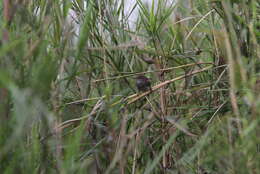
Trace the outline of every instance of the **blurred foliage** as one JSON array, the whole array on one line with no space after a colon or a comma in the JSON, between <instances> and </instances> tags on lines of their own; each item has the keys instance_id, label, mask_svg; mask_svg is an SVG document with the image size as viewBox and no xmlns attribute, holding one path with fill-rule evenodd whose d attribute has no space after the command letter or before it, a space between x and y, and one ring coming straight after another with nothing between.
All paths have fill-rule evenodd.
<instances>
[{"instance_id":1,"label":"blurred foliage","mask_svg":"<svg viewBox=\"0 0 260 174\"><path fill-rule=\"evenodd\" d=\"M180 1L152 0L150 4L137 0L129 11L137 11L140 15L134 25L129 24L129 16L124 13L127 7L126 1L112 0L78 0L68 1L14 0L1 3L0 43L0 172L5 173L177 173L183 174L190 173L260 173L259 161L260 153L259 127L260 99L259 93L260 49L260 2L245 0L216 0ZM138 92L135 83L135 76L141 73L149 77L152 83L152 91ZM10 2L9 7L3 4Z\"/></svg>"}]
</instances>

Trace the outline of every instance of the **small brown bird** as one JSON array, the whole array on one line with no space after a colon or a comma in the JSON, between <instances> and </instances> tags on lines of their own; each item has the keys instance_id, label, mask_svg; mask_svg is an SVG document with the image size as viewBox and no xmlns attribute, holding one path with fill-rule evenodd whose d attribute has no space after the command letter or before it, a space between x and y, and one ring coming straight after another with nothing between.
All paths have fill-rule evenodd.
<instances>
[{"instance_id":1,"label":"small brown bird","mask_svg":"<svg viewBox=\"0 0 260 174\"><path fill-rule=\"evenodd\" d=\"M136 85L138 89L138 91L145 91L153 89L151 88L151 84L149 79L143 75L140 75L136 77Z\"/></svg>"}]
</instances>

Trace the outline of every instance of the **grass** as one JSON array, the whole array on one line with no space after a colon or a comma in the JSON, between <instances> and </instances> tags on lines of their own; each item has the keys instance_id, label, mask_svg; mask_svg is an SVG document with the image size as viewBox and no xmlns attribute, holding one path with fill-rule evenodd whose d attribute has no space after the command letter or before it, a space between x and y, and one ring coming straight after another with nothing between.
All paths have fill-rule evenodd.
<instances>
[{"instance_id":1,"label":"grass","mask_svg":"<svg viewBox=\"0 0 260 174\"><path fill-rule=\"evenodd\" d=\"M126 6L125 1L112 0L108 2L104 0L42 1L14 1L4 0L0 7L1 11L0 30L0 169L2 173L129 173L181 173L215 174L222 173L260 173L260 141L259 137L260 105L259 86L260 30L260 4L256 1L239 0L235 1L211 0L190 1L186 5L182 0L175 3L159 0L148 5L139 0L134 5L131 11L139 9L139 16L134 26L129 24L129 16L124 13ZM134 77L138 74L144 74L151 79L153 90L141 93L137 91ZM71 18L72 10L76 15ZM79 25L79 32L74 28Z\"/></svg>"}]
</instances>

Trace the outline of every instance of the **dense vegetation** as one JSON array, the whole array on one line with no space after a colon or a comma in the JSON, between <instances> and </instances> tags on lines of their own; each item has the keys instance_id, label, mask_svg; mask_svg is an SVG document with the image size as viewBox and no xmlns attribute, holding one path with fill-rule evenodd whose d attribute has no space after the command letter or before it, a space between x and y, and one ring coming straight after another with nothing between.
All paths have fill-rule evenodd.
<instances>
[{"instance_id":1,"label":"dense vegetation","mask_svg":"<svg viewBox=\"0 0 260 174\"><path fill-rule=\"evenodd\" d=\"M125 15L125 3L118 0L87 0L60 1L34 0L4 0L1 5L0 38L0 173L137 173L220 174L228 173L255 174L260 173L260 94L260 3L255 0L208 0L184 1L168 2L161 0L148 6L138 0L133 8L139 9L139 16L135 24L129 22L129 15ZM138 91L135 85L136 76L142 74L151 79L152 89L147 91ZM72 19L71 12L75 14Z\"/></svg>"}]
</instances>

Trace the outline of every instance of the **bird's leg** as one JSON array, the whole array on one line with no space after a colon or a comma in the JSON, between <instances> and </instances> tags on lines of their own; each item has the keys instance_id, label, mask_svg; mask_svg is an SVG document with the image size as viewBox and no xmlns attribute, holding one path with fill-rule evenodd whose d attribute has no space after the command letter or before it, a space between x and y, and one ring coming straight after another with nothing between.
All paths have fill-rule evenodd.
<instances>
[{"instance_id":1,"label":"bird's leg","mask_svg":"<svg viewBox=\"0 0 260 174\"><path fill-rule=\"evenodd\" d=\"M153 91L151 86L150 84L149 89L150 93Z\"/></svg>"}]
</instances>

